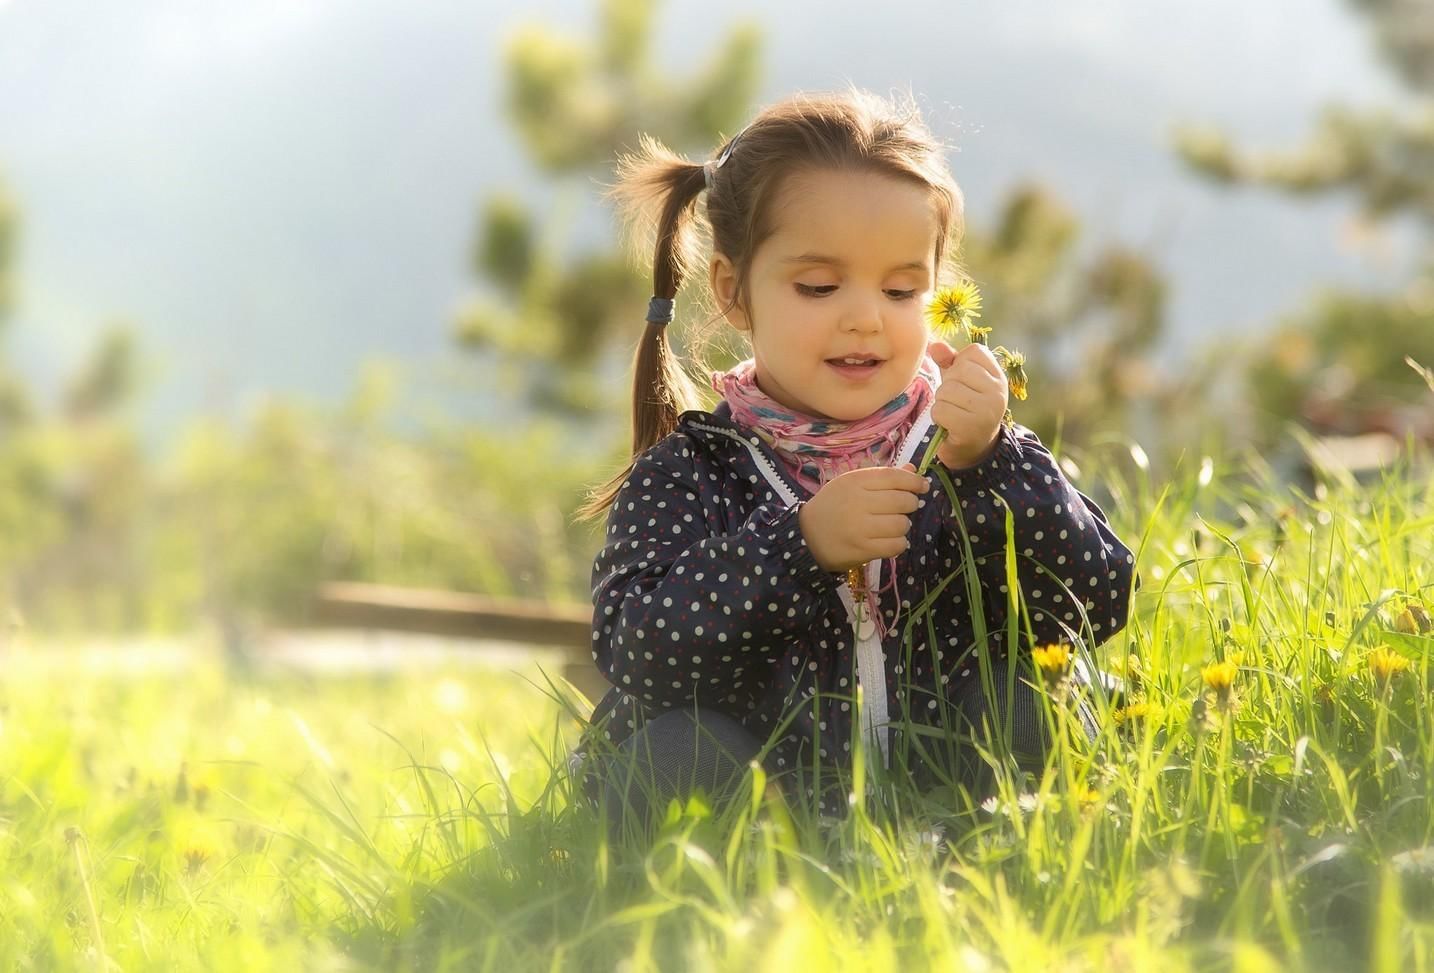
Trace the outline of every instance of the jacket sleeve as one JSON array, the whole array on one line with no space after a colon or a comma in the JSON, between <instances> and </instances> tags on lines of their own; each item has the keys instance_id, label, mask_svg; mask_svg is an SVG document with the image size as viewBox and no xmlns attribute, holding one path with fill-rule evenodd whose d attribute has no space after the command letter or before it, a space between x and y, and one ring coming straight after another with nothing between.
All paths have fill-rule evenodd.
<instances>
[{"instance_id":1,"label":"jacket sleeve","mask_svg":"<svg viewBox=\"0 0 1434 973\"><path fill-rule=\"evenodd\" d=\"M838 587L842 578L816 564L797 521L804 501L788 507L779 498L758 505L735 533L715 534L701 498L724 480L695 468L685 439L672 435L642 455L619 490L609 516L605 544L596 557L592 573L594 661L611 684L659 709L726 699L749 680L763 680L790 648L819 618L824 595Z\"/></svg>"},{"instance_id":2,"label":"jacket sleeve","mask_svg":"<svg viewBox=\"0 0 1434 973\"><path fill-rule=\"evenodd\" d=\"M1051 454L1028 427L1002 427L994 454L976 467L945 472L952 482L974 558L988 632L1000 632L1007 624L1009 602L1006 559L1005 515L1007 504L1012 514L1018 583L1037 645L1054 642L1085 643L1085 624L1088 619L1093 648L1124 627L1136 578L1133 554L1112 530L1104 512L1070 483ZM963 566L964 548L955 508L935 470L928 473L933 487L918 510L920 533L926 547L915 565L929 591ZM958 578L940 598L961 600L965 586Z\"/></svg>"}]
</instances>

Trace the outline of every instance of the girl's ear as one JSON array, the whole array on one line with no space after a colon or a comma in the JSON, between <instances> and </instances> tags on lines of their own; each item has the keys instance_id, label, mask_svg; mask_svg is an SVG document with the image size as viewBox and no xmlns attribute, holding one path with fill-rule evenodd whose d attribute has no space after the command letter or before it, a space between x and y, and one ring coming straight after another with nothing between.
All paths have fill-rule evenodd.
<instances>
[{"instance_id":1,"label":"girl's ear","mask_svg":"<svg viewBox=\"0 0 1434 973\"><path fill-rule=\"evenodd\" d=\"M741 307L737 306L736 297L738 289L738 278L733 264L725 254L714 252L709 267L709 284L713 295L729 324L737 330L745 332L750 330L750 322Z\"/></svg>"}]
</instances>

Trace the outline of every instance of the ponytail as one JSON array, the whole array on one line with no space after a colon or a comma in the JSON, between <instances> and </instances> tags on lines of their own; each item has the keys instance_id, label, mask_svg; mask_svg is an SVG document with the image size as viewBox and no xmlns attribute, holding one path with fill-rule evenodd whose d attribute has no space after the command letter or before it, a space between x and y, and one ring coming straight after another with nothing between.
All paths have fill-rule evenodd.
<instances>
[{"instance_id":1,"label":"ponytail","mask_svg":"<svg viewBox=\"0 0 1434 973\"><path fill-rule=\"evenodd\" d=\"M618 181L608 194L618 200L630 225L638 221L649 222L658 206L653 274L653 297L672 301L694 264L694 203L706 185L704 165L685 160L644 134L637 154L619 158ZM607 512L641 455L676 429L680 413L703 405L696 383L672 348L667 321L651 310L634 354L632 401L632 454L625 469L590 495L574 514L579 522L593 519Z\"/></svg>"}]
</instances>

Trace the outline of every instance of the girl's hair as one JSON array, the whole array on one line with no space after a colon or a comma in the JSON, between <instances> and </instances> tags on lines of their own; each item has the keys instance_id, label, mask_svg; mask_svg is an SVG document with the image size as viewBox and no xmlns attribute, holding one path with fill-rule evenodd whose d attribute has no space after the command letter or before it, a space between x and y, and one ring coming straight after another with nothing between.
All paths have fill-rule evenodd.
<instances>
[{"instance_id":1,"label":"girl's hair","mask_svg":"<svg viewBox=\"0 0 1434 973\"><path fill-rule=\"evenodd\" d=\"M771 207L784 178L801 171L829 169L869 172L914 182L928 190L939 222L933 265L939 278L964 229L963 195L949 173L940 144L932 137L909 98L899 105L870 93L853 88L832 94L800 94L763 109L736 137L720 146L714 160L730 147L730 156L712 172L712 186L707 195L706 222L713 250L725 254L733 263L738 281L734 302L751 315L748 279L754 252L775 230ZM696 232L704 227L694 204L706 185L705 164L686 160L645 134L636 153L619 157L617 182L610 190L628 224L655 230L653 296L671 299L698 264ZM626 469L590 495L575 516L587 521L608 511L640 455L675 430L679 413L703 405L695 381L672 349L666 325L648 322L635 351L632 406L632 455Z\"/></svg>"}]
</instances>

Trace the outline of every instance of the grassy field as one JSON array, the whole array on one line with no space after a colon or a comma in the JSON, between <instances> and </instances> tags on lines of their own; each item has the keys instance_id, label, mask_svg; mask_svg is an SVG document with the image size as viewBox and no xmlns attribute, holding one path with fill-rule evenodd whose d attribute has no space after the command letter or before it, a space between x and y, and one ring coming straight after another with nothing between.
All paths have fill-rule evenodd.
<instances>
[{"instance_id":1,"label":"grassy field","mask_svg":"<svg viewBox=\"0 0 1434 973\"><path fill-rule=\"evenodd\" d=\"M1040 780L1002 771L995 795L918 794L863 767L853 782L853 812L843 823L819 822L755 780L750 799L715 817L697 800L673 812L652 846L609 845L556 767L579 724L524 674L469 670L344 678L229 677L217 666L148 677L84 674L14 646L0 667L0 969L167 970L721 969L1164 970L1418 970L1434 968L1434 724L1427 705L1434 634L1419 632L1434 603L1434 488L1426 471L1372 485L1334 484L1310 496L1272 485L1256 465L1228 478L1208 463L1160 489L1143 478L1111 479L1113 522L1135 549L1143 581L1130 626L1097 653L1101 666L1129 677L1136 691L1118 708L1099 700L1105 730L1095 745L1061 745ZM1068 703L1053 698L1048 713L1059 722Z\"/></svg>"}]
</instances>

